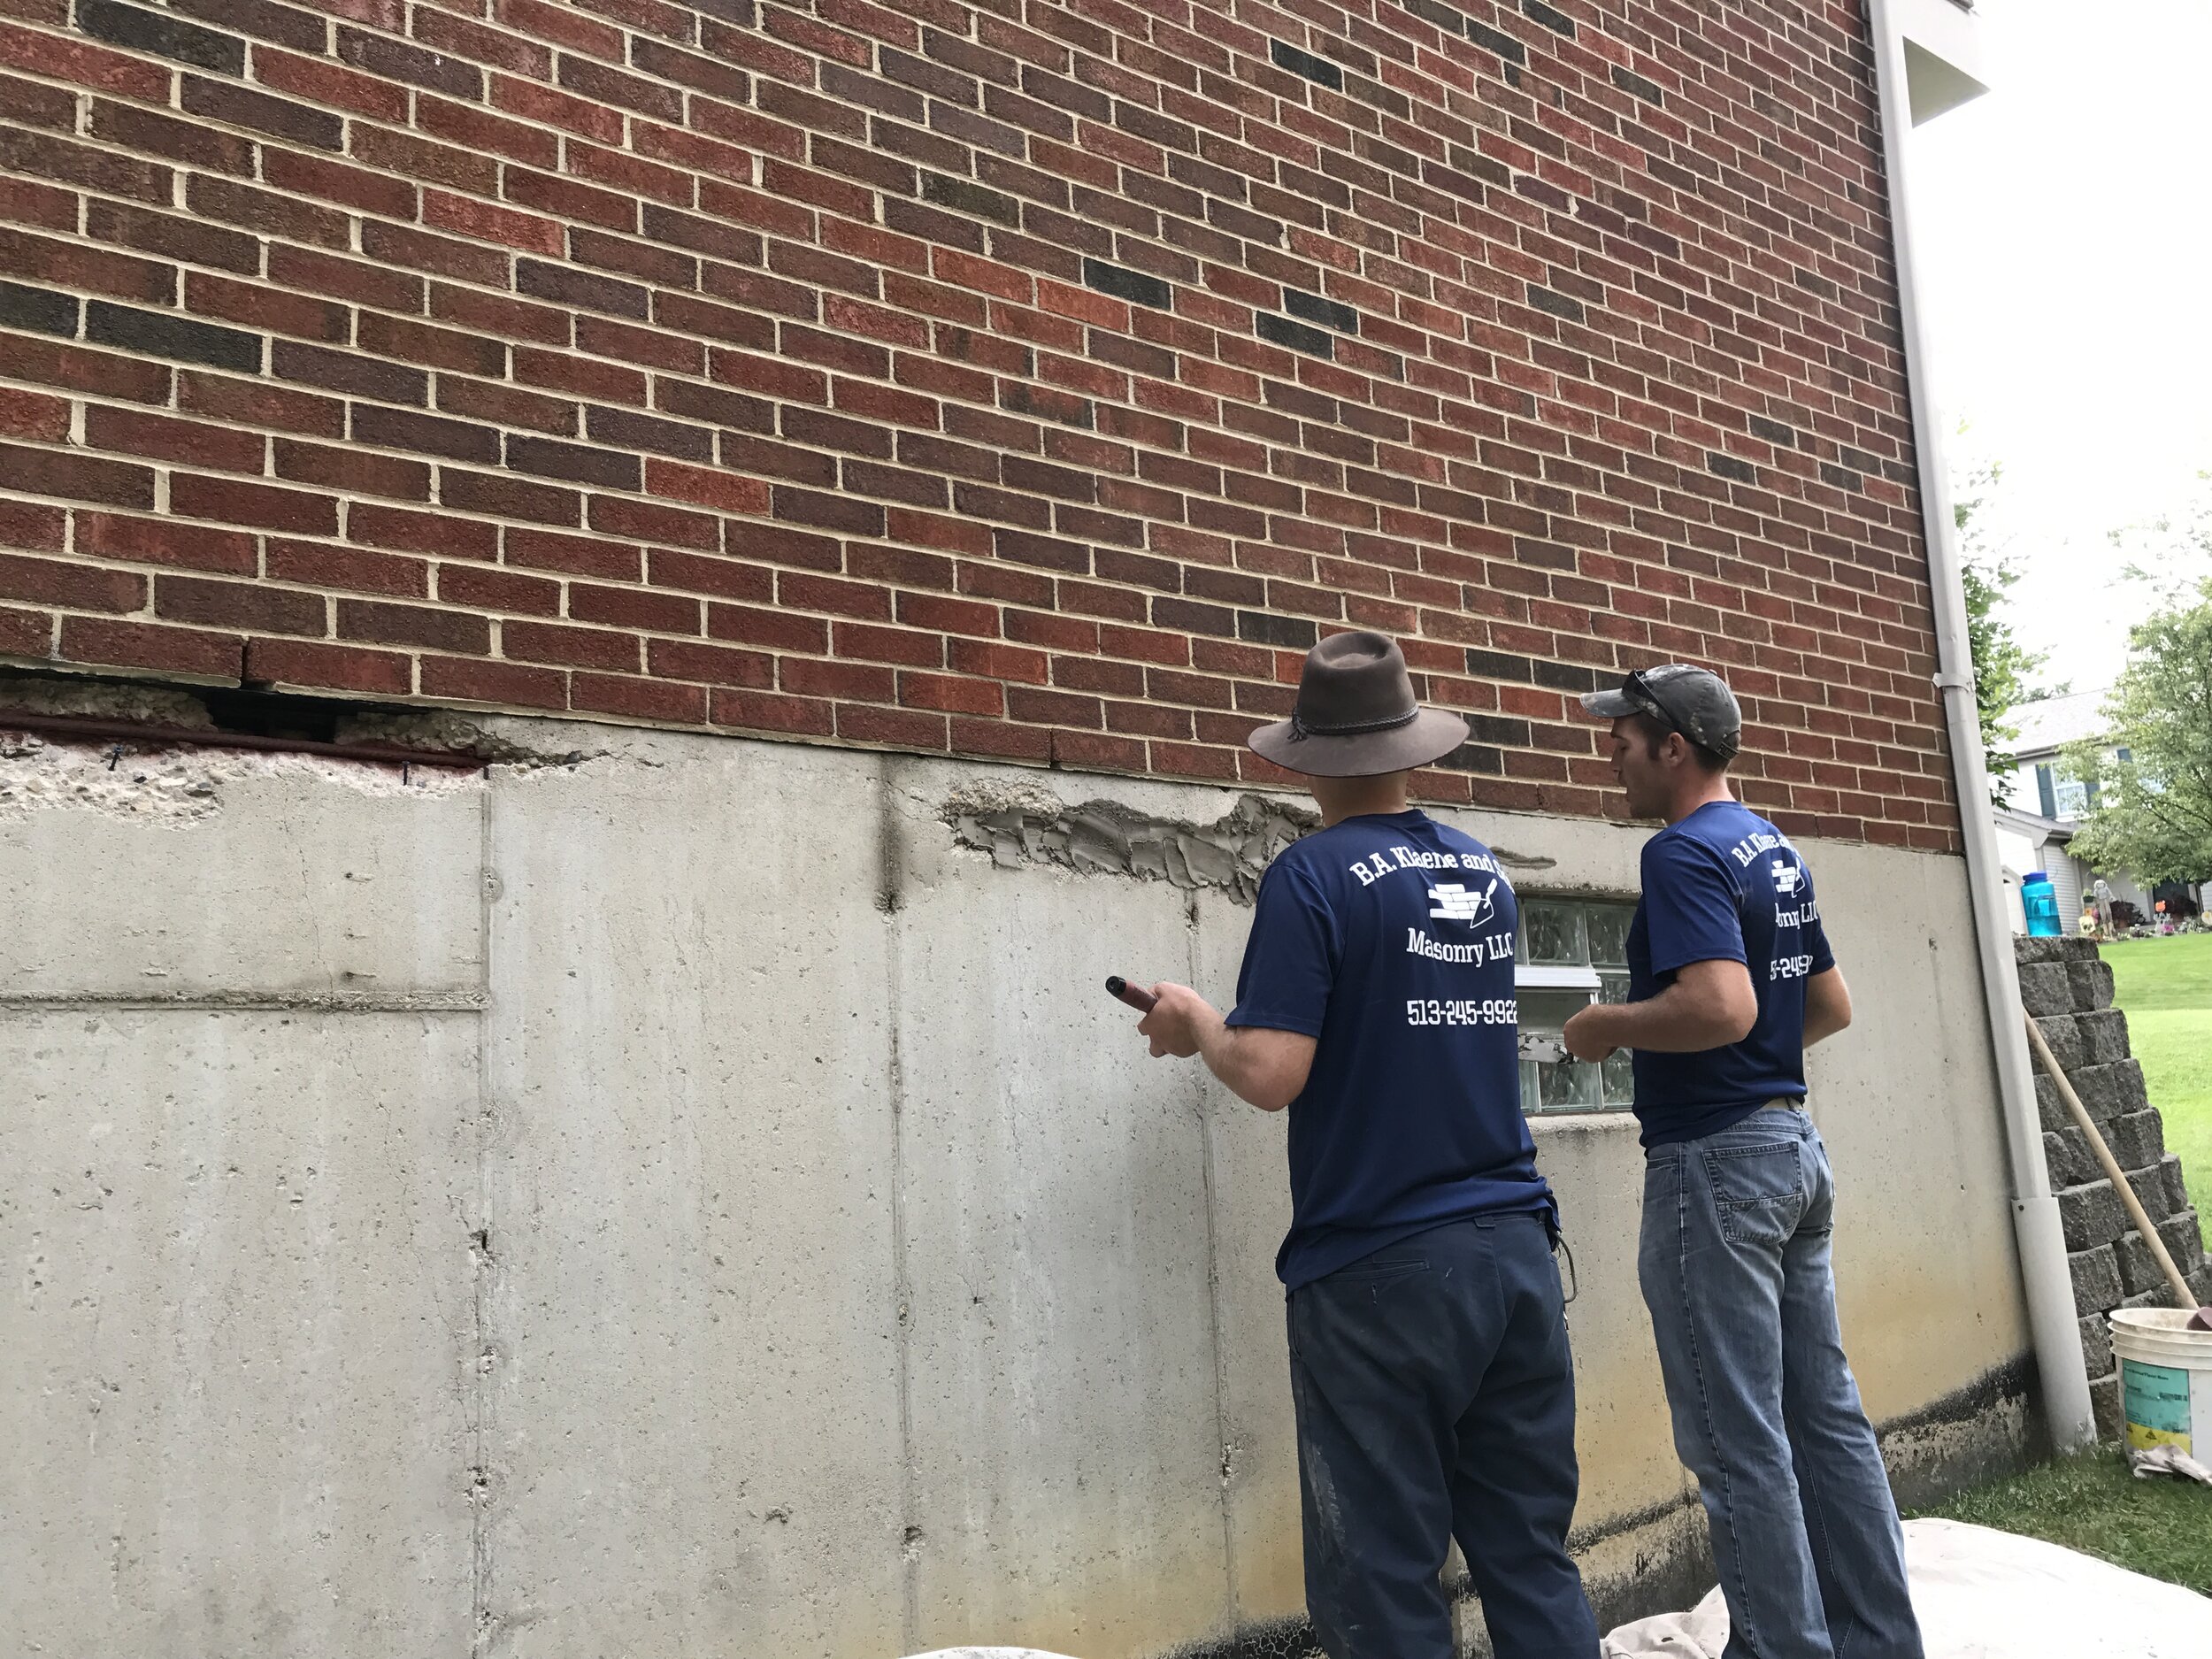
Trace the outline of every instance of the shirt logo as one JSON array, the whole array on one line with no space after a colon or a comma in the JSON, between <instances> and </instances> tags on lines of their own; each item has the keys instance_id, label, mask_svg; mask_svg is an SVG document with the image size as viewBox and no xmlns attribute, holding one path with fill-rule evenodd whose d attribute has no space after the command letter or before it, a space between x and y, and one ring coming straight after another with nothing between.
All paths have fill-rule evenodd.
<instances>
[{"instance_id":1,"label":"shirt logo","mask_svg":"<svg viewBox=\"0 0 2212 1659\"><path fill-rule=\"evenodd\" d=\"M1770 871L1777 893L1785 895L1794 894L1803 883L1803 873L1801 867L1778 857L1771 864Z\"/></svg>"},{"instance_id":2,"label":"shirt logo","mask_svg":"<svg viewBox=\"0 0 2212 1659\"><path fill-rule=\"evenodd\" d=\"M1459 883L1440 883L1429 888L1428 896L1436 902L1430 913L1432 918L1475 925L1491 916L1497 881L1494 877L1487 887L1475 892Z\"/></svg>"}]
</instances>

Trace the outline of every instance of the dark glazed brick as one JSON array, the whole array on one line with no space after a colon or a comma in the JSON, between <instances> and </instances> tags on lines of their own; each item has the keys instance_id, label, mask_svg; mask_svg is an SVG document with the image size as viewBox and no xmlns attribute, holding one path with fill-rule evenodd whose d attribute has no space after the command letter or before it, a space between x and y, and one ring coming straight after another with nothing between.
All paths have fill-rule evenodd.
<instances>
[{"instance_id":1,"label":"dark glazed brick","mask_svg":"<svg viewBox=\"0 0 2212 1659\"><path fill-rule=\"evenodd\" d=\"M649 298L645 288L561 265L553 265L532 259L518 260L515 280L516 291L534 296L642 321L649 316Z\"/></svg>"},{"instance_id":2,"label":"dark glazed brick","mask_svg":"<svg viewBox=\"0 0 2212 1659\"><path fill-rule=\"evenodd\" d=\"M510 434L506 440L506 464L511 470L569 481L635 491L642 488L642 463L637 456L541 438Z\"/></svg>"},{"instance_id":3,"label":"dark glazed brick","mask_svg":"<svg viewBox=\"0 0 2212 1659\"><path fill-rule=\"evenodd\" d=\"M1538 0L1521 0L1521 9L1524 14L1545 27L1570 38L1576 35L1576 26L1571 18Z\"/></svg>"},{"instance_id":4,"label":"dark glazed brick","mask_svg":"<svg viewBox=\"0 0 2212 1659\"><path fill-rule=\"evenodd\" d=\"M1469 741L1432 764L1440 769L1500 776L1503 772L1503 757L1501 749Z\"/></svg>"},{"instance_id":5,"label":"dark glazed brick","mask_svg":"<svg viewBox=\"0 0 2212 1659\"><path fill-rule=\"evenodd\" d=\"M1537 284L1526 284L1528 301L1537 309L1569 320L1579 323L1585 320L1584 309L1578 301Z\"/></svg>"},{"instance_id":6,"label":"dark glazed brick","mask_svg":"<svg viewBox=\"0 0 2212 1659\"><path fill-rule=\"evenodd\" d=\"M1263 612L1240 610L1236 613L1237 637L1248 641L1297 649L1310 649L1317 642L1317 626L1312 620L1301 618L1287 618Z\"/></svg>"},{"instance_id":7,"label":"dark glazed brick","mask_svg":"<svg viewBox=\"0 0 2212 1659\"><path fill-rule=\"evenodd\" d=\"M328 35L325 20L318 15L261 0L171 0L169 10L257 38L278 42L313 55L322 53Z\"/></svg>"},{"instance_id":8,"label":"dark glazed brick","mask_svg":"<svg viewBox=\"0 0 2212 1659\"><path fill-rule=\"evenodd\" d=\"M269 134L334 153L342 147L343 124L338 117L298 103L242 87L187 76L181 90L181 104L187 111L225 123Z\"/></svg>"},{"instance_id":9,"label":"dark glazed brick","mask_svg":"<svg viewBox=\"0 0 2212 1659\"><path fill-rule=\"evenodd\" d=\"M483 95L482 71L473 65L415 46L347 27L340 28L337 54L341 59L379 77L399 81L471 101L480 101Z\"/></svg>"},{"instance_id":10,"label":"dark glazed brick","mask_svg":"<svg viewBox=\"0 0 2212 1659\"><path fill-rule=\"evenodd\" d=\"M160 12L118 4L113 0L77 0L76 22L81 31L98 39L234 77L244 73L244 41L188 24Z\"/></svg>"},{"instance_id":11,"label":"dark glazed brick","mask_svg":"<svg viewBox=\"0 0 2212 1659\"><path fill-rule=\"evenodd\" d=\"M972 182L926 171L920 173L922 198L935 204L1012 227L1019 225L1019 208L1014 198Z\"/></svg>"},{"instance_id":12,"label":"dark glazed brick","mask_svg":"<svg viewBox=\"0 0 2212 1659\"><path fill-rule=\"evenodd\" d=\"M1532 679L1533 664L1525 657L1469 648L1464 652L1466 671L1470 675L1512 682L1530 682Z\"/></svg>"},{"instance_id":13,"label":"dark glazed brick","mask_svg":"<svg viewBox=\"0 0 2212 1659\"><path fill-rule=\"evenodd\" d=\"M76 296L0 280L0 326L73 338L76 331L80 303Z\"/></svg>"},{"instance_id":14,"label":"dark glazed brick","mask_svg":"<svg viewBox=\"0 0 2212 1659\"><path fill-rule=\"evenodd\" d=\"M1463 31L1468 20L1463 14L1433 0L1402 0L1406 10L1432 24L1448 34L1457 34Z\"/></svg>"},{"instance_id":15,"label":"dark glazed brick","mask_svg":"<svg viewBox=\"0 0 2212 1659\"><path fill-rule=\"evenodd\" d=\"M1861 474L1824 461L1820 465L1820 472L1823 480L1836 488L1855 493L1863 489L1863 479Z\"/></svg>"},{"instance_id":16,"label":"dark glazed brick","mask_svg":"<svg viewBox=\"0 0 2212 1659\"><path fill-rule=\"evenodd\" d=\"M1778 446L1793 448L1796 447L1798 435L1793 428L1785 424L1754 414L1747 417L1748 428L1753 434Z\"/></svg>"},{"instance_id":17,"label":"dark glazed brick","mask_svg":"<svg viewBox=\"0 0 2212 1659\"><path fill-rule=\"evenodd\" d=\"M1707 466L1709 472L1747 483L1755 483L1756 480L1755 471L1749 463L1716 451L1707 454Z\"/></svg>"},{"instance_id":18,"label":"dark glazed brick","mask_svg":"<svg viewBox=\"0 0 2212 1659\"><path fill-rule=\"evenodd\" d=\"M258 335L95 300L87 304L87 340L165 357L257 374L262 365L263 339Z\"/></svg>"},{"instance_id":19,"label":"dark glazed brick","mask_svg":"<svg viewBox=\"0 0 2212 1659\"><path fill-rule=\"evenodd\" d=\"M1655 106L1663 103L1662 89L1654 82L1619 65L1614 65L1610 72L1613 81L1621 89Z\"/></svg>"},{"instance_id":20,"label":"dark glazed brick","mask_svg":"<svg viewBox=\"0 0 2212 1659\"><path fill-rule=\"evenodd\" d=\"M1487 50L1496 54L1512 66L1525 64L1527 57L1526 48L1519 42L1502 33L1471 19L1465 20L1465 34L1471 41Z\"/></svg>"},{"instance_id":21,"label":"dark glazed brick","mask_svg":"<svg viewBox=\"0 0 2212 1659\"><path fill-rule=\"evenodd\" d=\"M1278 40L1270 40L1271 59L1276 66L1338 91L1344 89L1344 73L1339 65Z\"/></svg>"},{"instance_id":22,"label":"dark glazed brick","mask_svg":"<svg viewBox=\"0 0 2212 1659\"><path fill-rule=\"evenodd\" d=\"M1346 333L1356 334L1360 330L1358 314L1352 307L1299 290L1285 288L1283 296L1284 306L1290 313L1309 322Z\"/></svg>"},{"instance_id":23,"label":"dark glazed brick","mask_svg":"<svg viewBox=\"0 0 2212 1659\"><path fill-rule=\"evenodd\" d=\"M1087 286L1133 303L1156 309L1170 309L1173 301L1171 285L1161 279L1092 258L1083 260L1083 278Z\"/></svg>"},{"instance_id":24,"label":"dark glazed brick","mask_svg":"<svg viewBox=\"0 0 2212 1659\"><path fill-rule=\"evenodd\" d=\"M1260 337L1293 349L1325 357L1333 357L1334 343L1332 336L1316 328L1272 313L1260 312L1255 316L1255 331Z\"/></svg>"},{"instance_id":25,"label":"dark glazed brick","mask_svg":"<svg viewBox=\"0 0 2212 1659\"><path fill-rule=\"evenodd\" d=\"M1601 678L1597 672L1585 665L1539 660L1533 664L1535 682L1550 688L1578 694L1598 688Z\"/></svg>"}]
</instances>

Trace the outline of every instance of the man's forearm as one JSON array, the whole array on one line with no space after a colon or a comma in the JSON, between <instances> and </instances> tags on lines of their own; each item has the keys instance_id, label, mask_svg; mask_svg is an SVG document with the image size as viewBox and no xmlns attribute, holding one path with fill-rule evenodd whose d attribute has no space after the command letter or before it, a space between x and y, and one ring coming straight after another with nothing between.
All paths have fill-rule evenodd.
<instances>
[{"instance_id":1,"label":"man's forearm","mask_svg":"<svg viewBox=\"0 0 2212 1659\"><path fill-rule=\"evenodd\" d=\"M1678 983L1641 1002L1602 1005L1592 1010L1598 1018L1598 1032L1615 1048L1663 1053L1699 1053L1739 1041L1741 1035L1729 1022L1725 1014L1703 1006Z\"/></svg>"},{"instance_id":2,"label":"man's forearm","mask_svg":"<svg viewBox=\"0 0 2212 1659\"><path fill-rule=\"evenodd\" d=\"M1214 1076L1246 1102L1272 1111L1281 1103L1257 1097L1258 1084L1251 1057L1240 1040L1239 1029L1227 1026L1224 1016L1210 1007L1194 1020L1201 1057Z\"/></svg>"}]
</instances>

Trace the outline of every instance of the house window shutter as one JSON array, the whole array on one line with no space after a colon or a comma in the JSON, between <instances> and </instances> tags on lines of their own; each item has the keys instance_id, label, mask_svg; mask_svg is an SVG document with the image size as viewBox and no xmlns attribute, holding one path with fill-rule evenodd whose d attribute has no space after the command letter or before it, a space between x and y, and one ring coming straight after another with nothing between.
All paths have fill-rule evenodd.
<instances>
[{"instance_id":1,"label":"house window shutter","mask_svg":"<svg viewBox=\"0 0 2212 1659\"><path fill-rule=\"evenodd\" d=\"M2054 772L2052 764L2042 764L2036 766L2035 772L2041 815L2048 819L2057 817Z\"/></svg>"}]
</instances>

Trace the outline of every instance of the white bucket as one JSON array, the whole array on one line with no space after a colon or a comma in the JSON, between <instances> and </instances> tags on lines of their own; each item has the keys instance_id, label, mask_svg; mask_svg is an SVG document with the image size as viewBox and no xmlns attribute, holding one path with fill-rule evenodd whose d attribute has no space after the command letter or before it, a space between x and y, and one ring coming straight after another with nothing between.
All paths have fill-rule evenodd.
<instances>
[{"instance_id":1,"label":"white bucket","mask_svg":"<svg viewBox=\"0 0 2212 1659\"><path fill-rule=\"evenodd\" d=\"M2135 1451L2166 1443L2200 1459L2212 1455L2212 1332L2187 1330L2190 1314L2178 1309L2117 1309L2109 1315L2114 1351L2118 1360L2126 1444Z\"/></svg>"}]
</instances>

